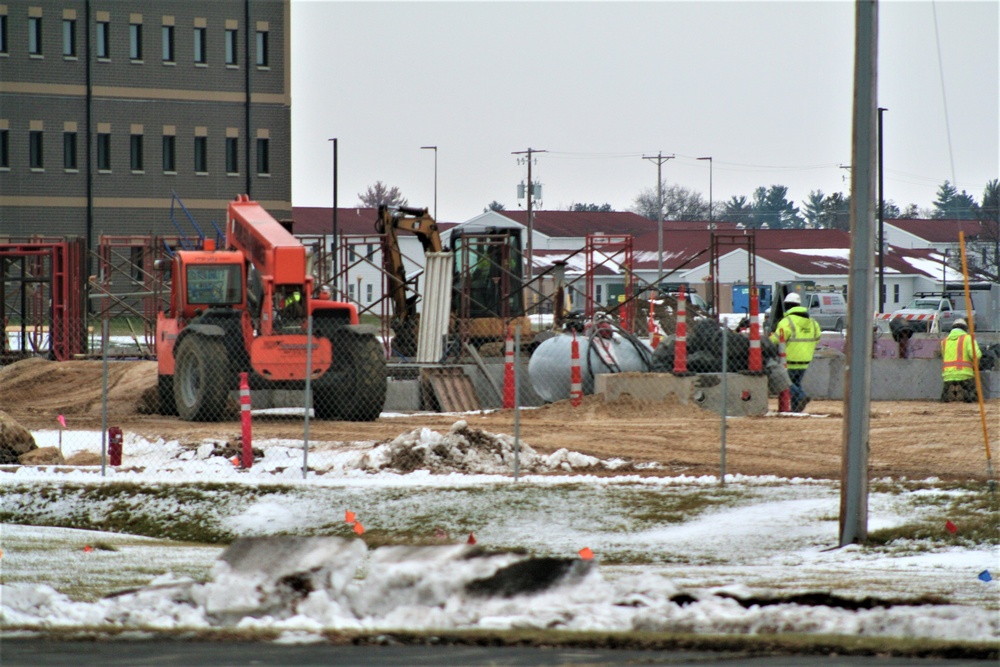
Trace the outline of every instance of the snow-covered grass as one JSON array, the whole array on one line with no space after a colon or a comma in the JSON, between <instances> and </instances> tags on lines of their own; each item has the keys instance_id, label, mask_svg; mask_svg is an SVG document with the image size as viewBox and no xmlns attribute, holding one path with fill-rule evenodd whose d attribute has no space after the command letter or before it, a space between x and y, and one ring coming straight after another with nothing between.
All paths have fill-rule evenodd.
<instances>
[{"instance_id":1,"label":"snow-covered grass","mask_svg":"<svg viewBox=\"0 0 1000 667\"><path fill-rule=\"evenodd\" d=\"M880 545L837 548L839 495L837 484L818 480L730 476L723 487L715 477L644 477L634 474L524 475L515 483L509 473L469 474L421 469L404 474L387 467L355 465L376 450L374 443L321 443L309 457L310 465L328 455L334 463L325 472L301 478L301 441L260 443L268 454L250 473L238 470L209 443L193 449L129 436L124 450L128 467L101 477L98 469L24 468L0 474L2 540L0 620L8 627L217 627L200 596L216 593L220 547L237 536L274 535L338 536L367 543L357 570L342 571L355 588L331 591L280 618L248 617L239 627L266 627L283 631L312 633L326 629L555 628L578 630L646 630L742 634L769 633L852 634L995 642L1000 640L998 581L979 576L1000 569L998 543L973 526L996 525L997 505L984 488L927 481L874 480L869 501L869 531L887 536ZM597 568L583 580L515 600L468 600L458 583L426 582L440 597L367 611L374 590L365 588L384 545L464 543L471 532L486 550L522 551L537 556L572 558L585 546L594 551ZM937 602L920 606L883 604L856 610L794 604L740 605L719 591L743 597L788 595L818 591L853 600ZM135 595L97 600L110 592L153 582L161 587ZM403 563L377 575L395 581L411 576ZM409 435L409 447L441 442L444 436ZM350 510L366 529L359 539L344 518ZM686 605L673 601L680 592L696 600ZM445 564L433 571L446 578L454 570ZM38 433L41 446L55 435ZM577 460L567 451L561 461Z\"/></svg>"}]
</instances>

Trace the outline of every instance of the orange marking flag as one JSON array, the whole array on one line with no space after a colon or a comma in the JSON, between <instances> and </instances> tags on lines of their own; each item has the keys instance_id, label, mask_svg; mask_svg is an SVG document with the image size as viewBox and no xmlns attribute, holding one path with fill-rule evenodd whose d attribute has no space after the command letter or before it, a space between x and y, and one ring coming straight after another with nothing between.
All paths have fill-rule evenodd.
<instances>
[{"instance_id":1,"label":"orange marking flag","mask_svg":"<svg viewBox=\"0 0 1000 667\"><path fill-rule=\"evenodd\" d=\"M592 560L594 557L594 553L589 547L585 547L579 551L579 556L584 560Z\"/></svg>"},{"instance_id":2,"label":"orange marking flag","mask_svg":"<svg viewBox=\"0 0 1000 667\"><path fill-rule=\"evenodd\" d=\"M355 521L355 513L351 511L347 510L346 512L345 510L345 522L348 523L354 523Z\"/></svg>"},{"instance_id":3,"label":"orange marking flag","mask_svg":"<svg viewBox=\"0 0 1000 667\"><path fill-rule=\"evenodd\" d=\"M363 526L360 521L355 521L353 531L360 536L365 532L365 528Z\"/></svg>"}]
</instances>

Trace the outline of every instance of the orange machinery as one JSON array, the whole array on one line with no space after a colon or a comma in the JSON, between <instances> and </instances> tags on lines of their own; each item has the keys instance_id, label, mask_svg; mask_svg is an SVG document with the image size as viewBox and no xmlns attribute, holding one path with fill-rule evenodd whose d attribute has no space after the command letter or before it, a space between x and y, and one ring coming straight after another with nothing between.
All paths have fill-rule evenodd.
<instances>
[{"instance_id":1,"label":"orange machinery","mask_svg":"<svg viewBox=\"0 0 1000 667\"><path fill-rule=\"evenodd\" d=\"M170 264L171 286L169 310L158 314L156 338L161 412L192 421L216 421L226 417L228 392L238 388L239 374L247 371L253 389L303 389L310 368L313 391L313 407L318 418L369 421L379 418L387 388L384 353L375 327L360 325L355 305L314 297L306 248L259 205L244 195L228 205L226 228L226 249L216 249L213 241L206 240L201 250L178 250ZM312 317L313 333L311 344L307 332L308 317ZM311 363L306 357L311 347Z\"/></svg>"}]
</instances>

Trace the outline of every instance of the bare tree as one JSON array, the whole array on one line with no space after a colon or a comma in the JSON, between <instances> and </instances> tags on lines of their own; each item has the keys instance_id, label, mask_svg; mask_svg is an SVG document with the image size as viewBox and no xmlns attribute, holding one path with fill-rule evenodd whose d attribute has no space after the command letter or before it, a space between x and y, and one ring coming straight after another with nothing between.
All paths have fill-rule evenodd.
<instances>
[{"instance_id":1,"label":"bare tree","mask_svg":"<svg viewBox=\"0 0 1000 667\"><path fill-rule=\"evenodd\" d=\"M397 187L389 187L381 181L376 181L374 185L369 186L365 192L358 194L360 205L364 207L376 208L383 205L394 206L407 206L408 200L401 193Z\"/></svg>"},{"instance_id":2,"label":"bare tree","mask_svg":"<svg viewBox=\"0 0 1000 667\"><path fill-rule=\"evenodd\" d=\"M701 193L676 184L670 185L664 183L662 187L663 205L663 220L707 220L709 216L709 205ZM658 193L656 188L648 188L641 191L633 201L630 211L654 221L659 219Z\"/></svg>"}]
</instances>

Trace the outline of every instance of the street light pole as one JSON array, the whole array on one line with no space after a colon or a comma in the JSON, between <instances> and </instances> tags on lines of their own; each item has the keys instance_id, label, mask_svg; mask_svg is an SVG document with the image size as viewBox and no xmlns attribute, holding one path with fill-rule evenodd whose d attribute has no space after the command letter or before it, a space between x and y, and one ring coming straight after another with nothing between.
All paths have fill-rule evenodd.
<instances>
[{"instance_id":1,"label":"street light pole","mask_svg":"<svg viewBox=\"0 0 1000 667\"><path fill-rule=\"evenodd\" d=\"M663 207L662 184L662 165L667 161L674 158L676 155L664 156L661 151L655 156L643 156L643 159L657 162L658 221L657 227L658 233L658 263L656 283L658 285L662 278L663 274Z\"/></svg>"},{"instance_id":2,"label":"street light pole","mask_svg":"<svg viewBox=\"0 0 1000 667\"><path fill-rule=\"evenodd\" d=\"M883 174L883 113L887 108L878 107L878 196L879 200L878 219L879 254L879 313L884 312L885 303L884 260L885 247L884 228L884 205Z\"/></svg>"},{"instance_id":3,"label":"street light pole","mask_svg":"<svg viewBox=\"0 0 1000 667\"><path fill-rule=\"evenodd\" d=\"M710 229L714 231L715 227L714 223L712 191L713 187L713 159L710 155L709 157L699 157L698 160L705 160L709 161L710 171L710 183L709 206Z\"/></svg>"},{"instance_id":4,"label":"street light pole","mask_svg":"<svg viewBox=\"0 0 1000 667\"><path fill-rule=\"evenodd\" d=\"M338 173L338 157L337 152L338 142L338 138L331 138L327 140L332 142L333 150L332 203L332 233L331 252L332 260L331 264L332 290L334 300L338 298L337 293L338 277L337 273L338 267L338 260L337 255L339 246L338 241L338 189L337 185Z\"/></svg>"},{"instance_id":5,"label":"street light pole","mask_svg":"<svg viewBox=\"0 0 1000 667\"><path fill-rule=\"evenodd\" d=\"M434 218L437 222L437 154L438 149L437 146L421 146L422 150L434 150Z\"/></svg>"}]
</instances>

